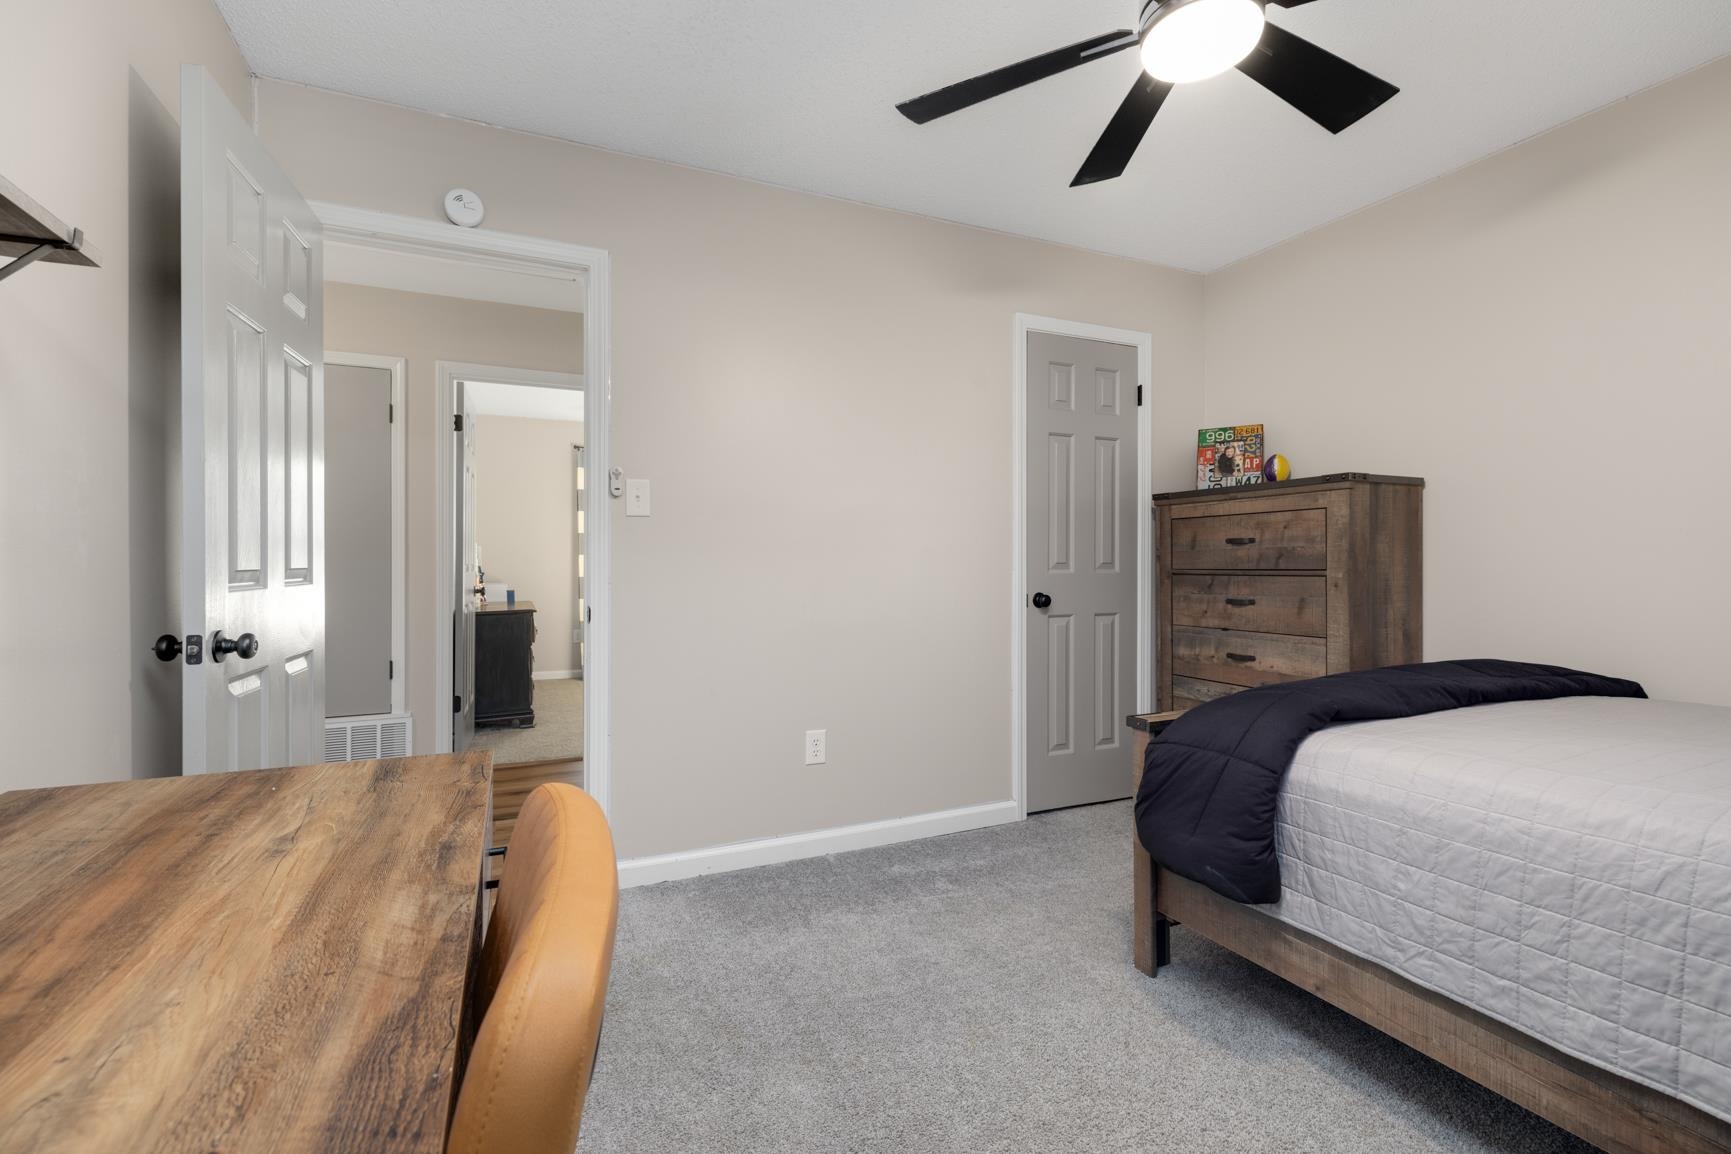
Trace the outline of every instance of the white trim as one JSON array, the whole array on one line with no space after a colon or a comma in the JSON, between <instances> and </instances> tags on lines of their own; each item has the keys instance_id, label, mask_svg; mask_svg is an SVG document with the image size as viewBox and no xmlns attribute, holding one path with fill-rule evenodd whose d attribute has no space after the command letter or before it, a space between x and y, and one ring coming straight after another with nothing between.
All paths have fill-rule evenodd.
<instances>
[{"instance_id":1,"label":"white trim","mask_svg":"<svg viewBox=\"0 0 1731 1154\"><path fill-rule=\"evenodd\" d=\"M534 671L531 678L538 681L547 680L577 679L579 675L579 670L548 670L544 671Z\"/></svg>"},{"instance_id":2,"label":"white trim","mask_svg":"<svg viewBox=\"0 0 1731 1154\"><path fill-rule=\"evenodd\" d=\"M1027 629L1026 519L1027 513L1027 340L1030 333L1041 332L1134 347L1137 351L1137 378L1145 398L1138 409L1137 499L1138 503L1136 561L1136 677L1135 712L1144 713L1152 709L1152 604L1151 515L1143 504L1152 492L1152 334L1021 313L1014 317L1011 385L1013 486L1011 579L1012 693L1011 712L1012 798L1024 817L1027 803L1026 691Z\"/></svg>"},{"instance_id":3,"label":"white trim","mask_svg":"<svg viewBox=\"0 0 1731 1154\"><path fill-rule=\"evenodd\" d=\"M468 229L423 219L315 202L311 206L331 239L481 262L491 266L580 278L584 287L584 414L587 466L594 476L606 476L611 464L611 258L606 250L485 229ZM587 597L592 619L587 626L588 653L585 700L585 787L607 814L611 808L611 508L604 504L606 489L586 488ZM435 436L435 472L436 544L441 558L454 556L450 519L452 448L449 436ZM435 647L436 703L451 701L450 624L454 607L454 583L439 581L435 590L436 635L445 639ZM449 391L437 396L433 419L448 428L452 413ZM450 750L449 724L429 724L438 752Z\"/></svg>"},{"instance_id":4,"label":"white trim","mask_svg":"<svg viewBox=\"0 0 1731 1154\"><path fill-rule=\"evenodd\" d=\"M458 371L455 379L492 383L573 390L582 390L585 385L585 377L581 374L493 365L469 364L451 362Z\"/></svg>"},{"instance_id":5,"label":"white trim","mask_svg":"<svg viewBox=\"0 0 1731 1154\"><path fill-rule=\"evenodd\" d=\"M442 370L448 370L451 382L461 380L571 390L583 390L586 377L578 374L495 365L440 360L435 363Z\"/></svg>"},{"instance_id":6,"label":"white trim","mask_svg":"<svg viewBox=\"0 0 1731 1154\"><path fill-rule=\"evenodd\" d=\"M408 587L406 566L407 540L406 502L406 361L404 357L361 353L335 352L326 350L325 364L350 367L384 369L390 372L390 402L392 406L390 483L391 489L391 584L392 590L391 657L393 672L391 687L391 716L412 716L407 706L408 661L406 647Z\"/></svg>"},{"instance_id":7,"label":"white trim","mask_svg":"<svg viewBox=\"0 0 1731 1154\"><path fill-rule=\"evenodd\" d=\"M582 280L589 269L589 256L607 254L599 250L486 229L466 229L446 223L313 201L311 207L324 226L327 239L392 251L461 260L491 269L571 281Z\"/></svg>"},{"instance_id":8,"label":"white trim","mask_svg":"<svg viewBox=\"0 0 1731 1154\"><path fill-rule=\"evenodd\" d=\"M716 846L698 850L624 860L618 863L619 885L625 888L869 848L1020 821L1024 815L1014 801L1001 801L982 805L805 833Z\"/></svg>"}]
</instances>

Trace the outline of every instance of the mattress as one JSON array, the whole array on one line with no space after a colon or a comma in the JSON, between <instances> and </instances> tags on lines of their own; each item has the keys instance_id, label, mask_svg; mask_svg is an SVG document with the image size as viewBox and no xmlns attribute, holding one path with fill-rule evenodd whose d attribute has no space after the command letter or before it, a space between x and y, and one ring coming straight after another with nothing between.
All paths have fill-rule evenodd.
<instances>
[{"instance_id":1,"label":"mattress","mask_svg":"<svg viewBox=\"0 0 1731 1154\"><path fill-rule=\"evenodd\" d=\"M1280 799L1276 826L1283 896L1260 909L1582 1059L1731 1120L1731 709L1670 702L1589 697L1481 706L1402 719L1341 726L1316 733L1300 744Z\"/></svg>"}]
</instances>

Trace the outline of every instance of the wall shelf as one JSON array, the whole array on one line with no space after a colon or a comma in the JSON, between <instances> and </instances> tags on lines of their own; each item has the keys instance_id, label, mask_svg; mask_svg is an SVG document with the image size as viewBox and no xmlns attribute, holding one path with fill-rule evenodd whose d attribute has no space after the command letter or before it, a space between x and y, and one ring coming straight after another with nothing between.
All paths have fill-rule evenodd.
<instances>
[{"instance_id":1,"label":"wall shelf","mask_svg":"<svg viewBox=\"0 0 1731 1154\"><path fill-rule=\"evenodd\" d=\"M85 243L82 231L65 224L6 180L0 176L0 257L14 258L0 269L0 281L37 261L95 267L99 267L99 260L93 249Z\"/></svg>"}]
</instances>

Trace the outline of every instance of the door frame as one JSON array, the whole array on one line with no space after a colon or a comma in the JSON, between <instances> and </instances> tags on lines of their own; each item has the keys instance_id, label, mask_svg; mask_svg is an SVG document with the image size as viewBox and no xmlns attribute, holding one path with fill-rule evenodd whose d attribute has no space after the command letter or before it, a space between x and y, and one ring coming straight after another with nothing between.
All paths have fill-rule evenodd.
<instances>
[{"instance_id":1,"label":"door frame","mask_svg":"<svg viewBox=\"0 0 1731 1154\"><path fill-rule=\"evenodd\" d=\"M1027 817L1027 583L1026 530L1028 465L1026 441L1028 422L1027 381L1027 343L1030 333L1047 333L1133 347L1137 354L1137 384L1143 399L1137 410L1137 501L1141 512L1137 519L1136 550L1136 664L1135 713L1149 712L1152 702L1152 616L1151 511L1140 506L1152 493L1152 334L1017 312L1014 317L1011 386L1013 486L1012 511L1010 605L1012 649L1011 708L1011 794L1021 816Z\"/></svg>"},{"instance_id":2,"label":"door frame","mask_svg":"<svg viewBox=\"0 0 1731 1154\"><path fill-rule=\"evenodd\" d=\"M444 630L436 656L439 667L436 683L441 700L455 696L455 671L453 667L455 604L452 594L461 564L456 551L454 502L455 460L449 438L440 437L445 471L439 473L436 501L440 529L435 535L435 563L441 590L440 599L450 607L450 614L439 618ZM435 411L441 415L440 425L449 428L455 415L455 382L462 380L474 380L530 388L544 388L586 392L586 375L562 372L440 360L435 362ZM443 732L441 752L450 752L450 734ZM586 527L590 514L586 508L584 514Z\"/></svg>"},{"instance_id":3,"label":"door frame","mask_svg":"<svg viewBox=\"0 0 1731 1154\"><path fill-rule=\"evenodd\" d=\"M391 656L393 675L391 682L391 715L408 716L407 693L407 599L406 434L408 419L405 391L406 359L400 356L332 351L324 353L326 365L387 370L390 374L390 401L392 412L390 439L391 579L392 597Z\"/></svg>"},{"instance_id":4,"label":"door frame","mask_svg":"<svg viewBox=\"0 0 1731 1154\"><path fill-rule=\"evenodd\" d=\"M327 239L430 255L534 273L581 278L584 286L584 421L589 470L604 477L611 466L611 293L610 254L602 249L481 228L470 229L436 221L313 201L311 207L324 225ZM588 656L584 700L585 745L584 786L606 814L611 812L611 509L603 500L604 489L586 489L585 525L588 536ZM453 449L450 437L434 434L436 531L447 542L439 555L453 555L451 489ZM437 702L451 700L450 622L455 609L453 583L440 581L435 591L436 635L446 639L435 656ZM454 415L447 395L431 415L436 427L449 428ZM450 752L449 725L432 725L436 752Z\"/></svg>"}]
</instances>

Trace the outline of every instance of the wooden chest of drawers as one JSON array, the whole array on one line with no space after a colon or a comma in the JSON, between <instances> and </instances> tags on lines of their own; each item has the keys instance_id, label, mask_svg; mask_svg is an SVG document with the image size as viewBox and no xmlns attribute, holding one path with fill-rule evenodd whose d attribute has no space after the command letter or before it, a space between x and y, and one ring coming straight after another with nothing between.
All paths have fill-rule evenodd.
<instances>
[{"instance_id":1,"label":"wooden chest of drawers","mask_svg":"<svg viewBox=\"0 0 1731 1154\"><path fill-rule=\"evenodd\" d=\"M1422 479L1343 474L1267 485L1156 495L1155 630L1157 710L1179 710L1257 685L1422 660Z\"/></svg>"},{"instance_id":2,"label":"wooden chest of drawers","mask_svg":"<svg viewBox=\"0 0 1731 1154\"><path fill-rule=\"evenodd\" d=\"M476 725L507 725L531 728L534 724L533 646L536 636L534 603L520 599L513 604L497 602L480 605L475 618L474 659L475 663L474 720Z\"/></svg>"}]
</instances>

